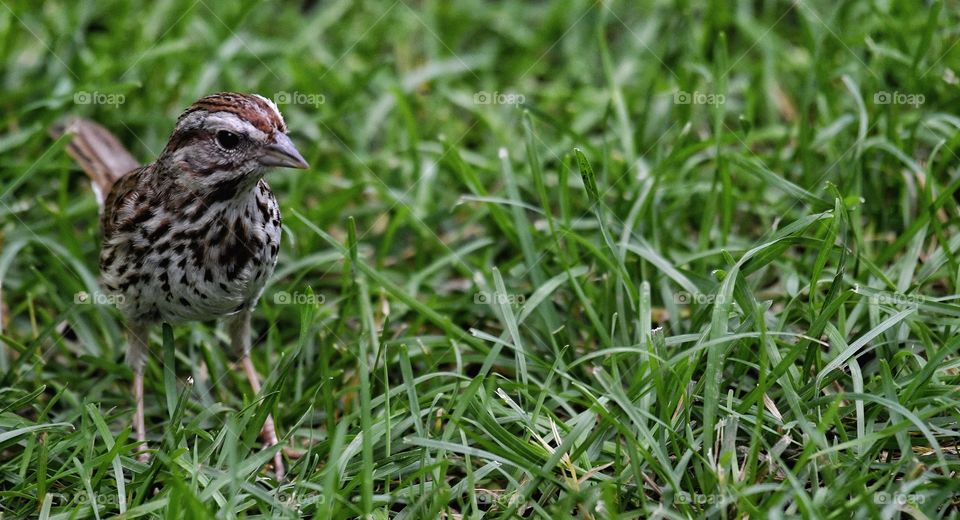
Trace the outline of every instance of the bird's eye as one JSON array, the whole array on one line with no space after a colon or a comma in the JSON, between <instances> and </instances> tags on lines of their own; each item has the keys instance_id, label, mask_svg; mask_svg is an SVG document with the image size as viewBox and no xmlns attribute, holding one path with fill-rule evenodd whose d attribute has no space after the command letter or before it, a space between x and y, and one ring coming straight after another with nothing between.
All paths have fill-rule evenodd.
<instances>
[{"instance_id":1,"label":"bird's eye","mask_svg":"<svg viewBox=\"0 0 960 520\"><path fill-rule=\"evenodd\" d=\"M222 130L217 132L216 137L217 143L223 148L227 150L235 149L240 143L240 139L238 135L227 131Z\"/></svg>"}]
</instances>

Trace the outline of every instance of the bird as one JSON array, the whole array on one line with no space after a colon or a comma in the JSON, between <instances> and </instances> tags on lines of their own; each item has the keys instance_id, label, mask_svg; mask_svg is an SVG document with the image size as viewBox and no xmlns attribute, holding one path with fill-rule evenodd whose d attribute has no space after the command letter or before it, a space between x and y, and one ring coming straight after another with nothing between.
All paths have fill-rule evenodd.
<instances>
[{"instance_id":1,"label":"bird","mask_svg":"<svg viewBox=\"0 0 960 520\"><path fill-rule=\"evenodd\" d=\"M278 260L282 223L278 202L263 176L272 168L309 169L307 162L287 135L287 126L276 104L266 96L222 91L200 98L179 115L166 146L153 163L141 166L115 135L92 120L72 117L56 126L51 133L69 139L66 149L88 175L100 206L101 247L99 261L101 288L118 306L127 327L126 360L133 372L132 392L135 402L133 425L138 445L138 460L148 460L144 413L144 371L147 363L149 330L154 325L223 320L231 346L255 393L261 392L260 378L251 360L251 315ZM266 446L279 444L272 415L268 415L260 434ZM278 449L272 464L277 480L285 478L282 451Z\"/></svg>"}]
</instances>

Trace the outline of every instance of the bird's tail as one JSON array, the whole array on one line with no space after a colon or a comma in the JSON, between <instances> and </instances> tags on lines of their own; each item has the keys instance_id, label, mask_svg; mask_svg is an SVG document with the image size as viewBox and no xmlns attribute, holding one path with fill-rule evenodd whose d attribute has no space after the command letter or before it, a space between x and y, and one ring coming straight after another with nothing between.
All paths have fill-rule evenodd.
<instances>
[{"instance_id":1,"label":"bird's tail","mask_svg":"<svg viewBox=\"0 0 960 520\"><path fill-rule=\"evenodd\" d=\"M102 209L104 199L109 193L114 183L126 174L140 166L138 162L113 134L99 124L87 119L76 118L61 122L51 129L51 133L56 139L65 134L72 136L67 148L68 154L73 157L90 178L93 190Z\"/></svg>"}]
</instances>

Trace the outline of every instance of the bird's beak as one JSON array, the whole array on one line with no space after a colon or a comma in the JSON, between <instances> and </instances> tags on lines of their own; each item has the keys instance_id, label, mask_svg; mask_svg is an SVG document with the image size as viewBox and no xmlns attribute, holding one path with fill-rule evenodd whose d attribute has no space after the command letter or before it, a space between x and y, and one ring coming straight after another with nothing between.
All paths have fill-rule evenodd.
<instances>
[{"instance_id":1,"label":"bird's beak","mask_svg":"<svg viewBox=\"0 0 960 520\"><path fill-rule=\"evenodd\" d=\"M259 160L261 165L269 167L282 167L302 169L308 169L309 165L296 148L293 143L286 134L277 132L273 143L265 146L263 154Z\"/></svg>"}]
</instances>

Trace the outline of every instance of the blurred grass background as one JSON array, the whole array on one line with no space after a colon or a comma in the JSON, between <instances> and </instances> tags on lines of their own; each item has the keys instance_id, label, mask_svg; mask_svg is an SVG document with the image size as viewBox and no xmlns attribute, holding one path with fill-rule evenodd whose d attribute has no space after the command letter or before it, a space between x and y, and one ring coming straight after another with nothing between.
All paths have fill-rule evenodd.
<instances>
[{"instance_id":1,"label":"blurred grass background","mask_svg":"<svg viewBox=\"0 0 960 520\"><path fill-rule=\"evenodd\" d=\"M0 512L4 517L81 518L180 516L459 518L811 517L815 518L950 517L957 516L958 358L958 172L958 2L866 1L442 1L226 2L166 0L151 3L2 1L0 7L0 164ZM90 116L111 129L145 163L162 150L177 115L197 97L220 90L254 92L276 99L311 170L267 175L285 214L281 261L257 311L255 362L269 380L259 397L233 372L223 335L213 324L177 327L171 340L155 333L147 376L147 424L155 456L148 466L132 459L130 371L123 363L123 324L112 308L76 298L97 291L97 207L86 180L46 129L66 115ZM273 453L261 450L255 435L270 409L287 444L303 451L282 483L261 470Z\"/></svg>"}]
</instances>

